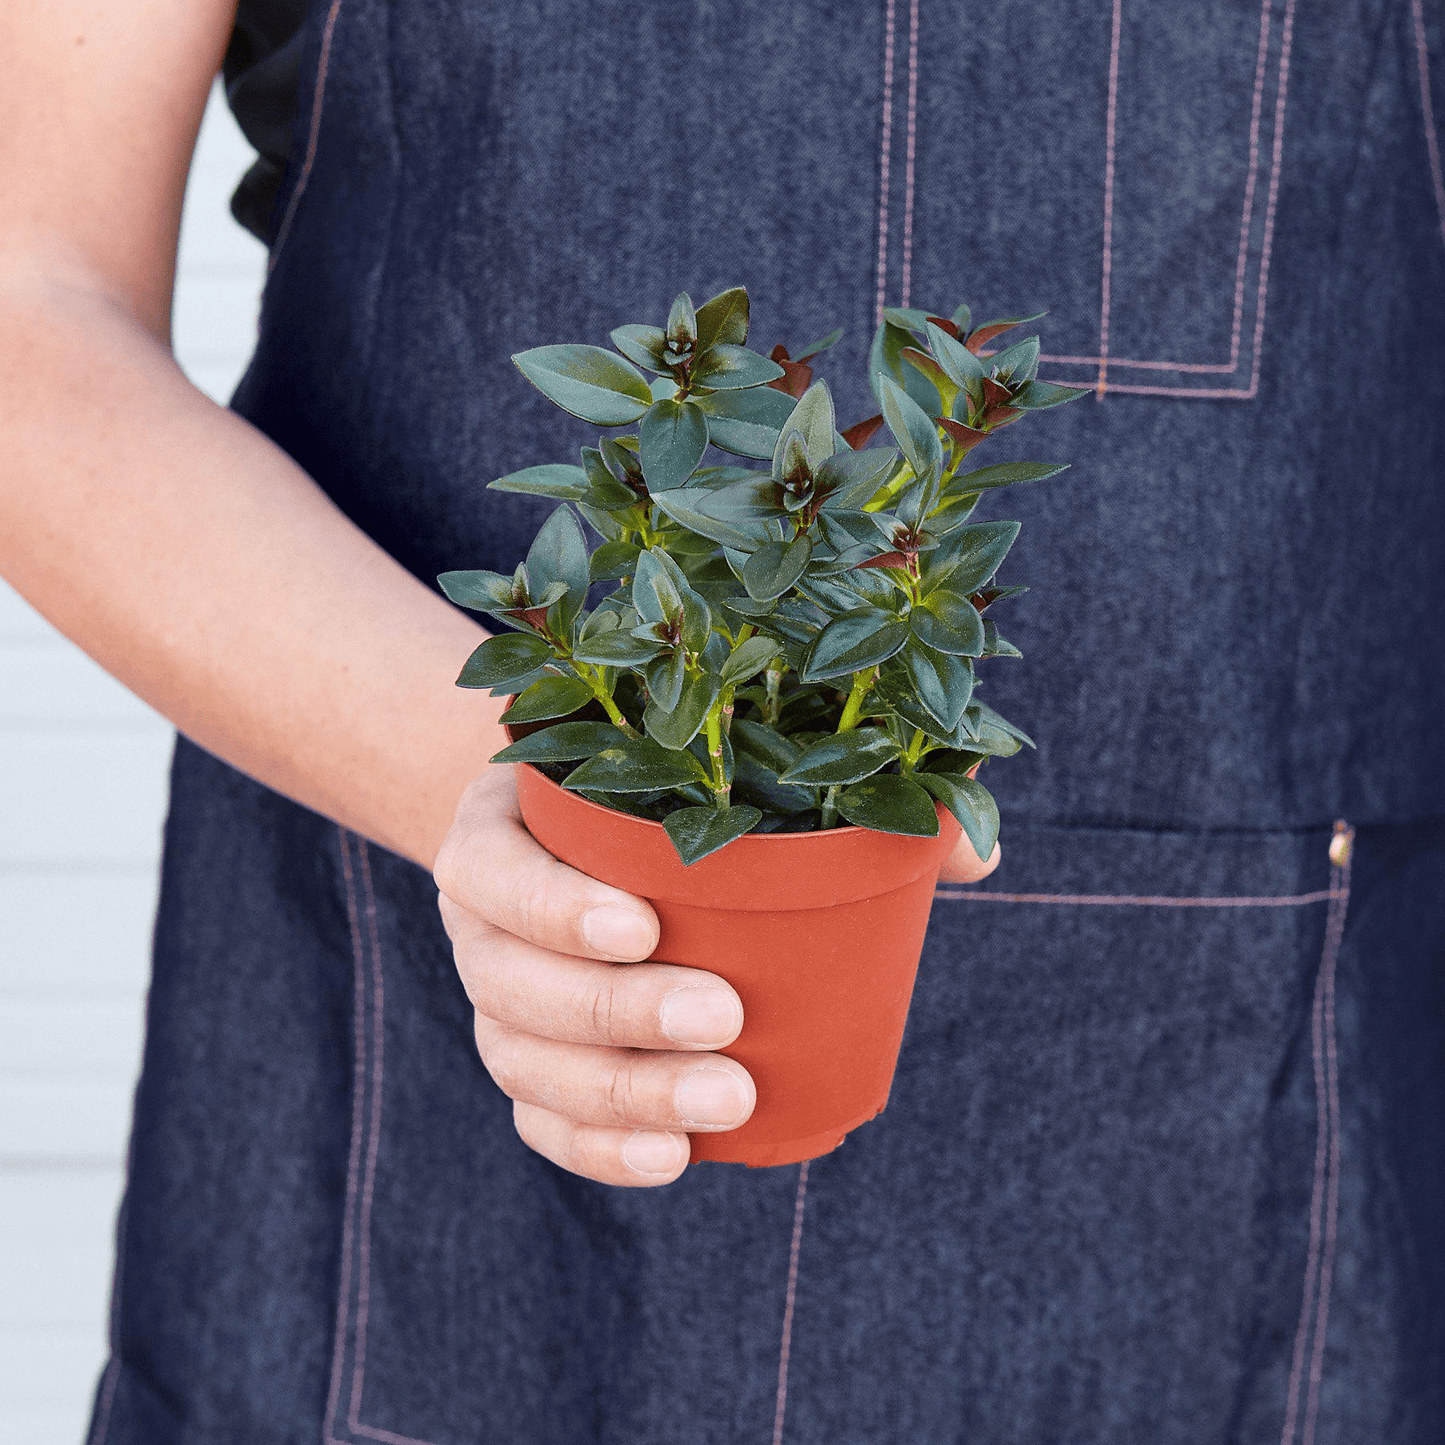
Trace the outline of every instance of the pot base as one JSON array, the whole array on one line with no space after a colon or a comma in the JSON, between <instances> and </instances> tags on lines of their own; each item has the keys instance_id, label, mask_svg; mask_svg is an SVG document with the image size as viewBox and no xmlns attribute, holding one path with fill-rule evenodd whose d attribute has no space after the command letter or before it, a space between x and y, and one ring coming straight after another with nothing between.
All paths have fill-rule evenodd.
<instances>
[{"instance_id":1,"label":"pot base","mask_svg":"<svg viewBox=\"0 0 1445 1445\"><path fill-rule=\"evenodd\" d=\"M881 1107L840 1126L805 1137L767 1145L743 1140L729 1147L730 1131L713 1134L691 1134L692 1165L711 1162L742 1163L755 1168L781 1166L802 1163L831 1153L844 1143L848 1133L882 1113Z\"/></svg>"}]
</instances>

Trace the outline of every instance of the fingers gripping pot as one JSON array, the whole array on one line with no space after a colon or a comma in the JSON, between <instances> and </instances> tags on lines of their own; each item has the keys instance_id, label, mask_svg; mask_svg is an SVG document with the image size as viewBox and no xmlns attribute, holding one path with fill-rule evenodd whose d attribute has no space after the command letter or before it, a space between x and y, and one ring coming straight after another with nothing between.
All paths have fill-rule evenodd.
<instances>
[{"instance_id":1,"label":"fingers gripping pot","mask_svg":"<svg viewBox=\"0 0 1445 1445\"><path fill-rule=\"evenodd\" d=\"M655 960L711 970L731 983L742 1001L745 1022L737 1041L720 1051L744 1066L755 1080L758 1101L753 1115L734 1131L692 1134L692 1159L778 1166L816 1157L840 1146L848 1132L880 1113L888 1100L939 870L959 838L959 825L943 808L937 837L908 837L851 826L810 833L749 835L685 868L660 824L600 806L559 786L529 764L515 767L523 819L538 842L561 861L607 883L650 901L662 927Z\"/></svg>"}]
</instances>

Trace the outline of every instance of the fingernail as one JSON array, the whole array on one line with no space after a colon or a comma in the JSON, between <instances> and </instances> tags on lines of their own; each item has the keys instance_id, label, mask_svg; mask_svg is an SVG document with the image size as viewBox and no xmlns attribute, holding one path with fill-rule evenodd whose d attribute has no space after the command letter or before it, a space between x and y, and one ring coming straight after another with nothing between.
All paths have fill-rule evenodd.
<instances>
[{"instance_id":1,"label":"fingernail","mask_svg":"<svg viewBox=\"0 0 1445 1445\"><path fill-rule=\"evenodd\" d=\"M624 1162L636 1172L648 1175L664 1175L673 1173L681 1160L682 1143L675 1135L661 1132L639 1130L633 1133L624 1144L622 1151Z\"/></svg>"},{"instance_id":2,"label":"fingernail","mask_svg":"<svg viewBox=\"0 0 1445 1445\"><path fill-rule=\"evenodd\" d=\"M627 959L639 959L649 953L653 944L653 933L646 920L633 910L615 905L605 905L591 909L582 918L582 934L590 950L596 953Z\"/></svg>"},{"instance_id":3,"label":"fingernail","mask_svg":"<svg viewBox=\"0 0 1445 1445\"><path fill-rule=\"evenodd\" d=\"M730 1125L739 1123L749 1103L742 1084L729 1072L716 1067L704 1066L687 1074L677 1085L675 1100L679 1113L686 1123L694 1125Z\"/></svg>"},{"instance_id":4,"label":"fingernail","mask_svg":"<svg viewBox=\"0 0 1445 1445\"><path fill-rule=\"evenodd\" d=\"M742 1008L733 994L714 986L690 985L675 990L666 996L660 1009L660 1025L665 1035L675 1042L717 1047L735 1037L742 1024Z\"/></svg>"}]
</instances>

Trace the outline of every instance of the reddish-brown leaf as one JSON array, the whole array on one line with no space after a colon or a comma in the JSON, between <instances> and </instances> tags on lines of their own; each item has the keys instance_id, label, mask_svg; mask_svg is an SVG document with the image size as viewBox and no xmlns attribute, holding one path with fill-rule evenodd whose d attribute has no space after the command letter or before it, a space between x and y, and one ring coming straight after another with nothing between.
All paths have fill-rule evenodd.
<instances>
[{"instance_id":1,"label":"reddish-brown leaf","mask_svg":"<svg viewBox=\"0 0 1445 1445\"><path fill-rule=\"evenodd\" d=\"M906 569L908 565L908 558L902 552L892 551L858 564L862 568L878 568L893 567Z\"/></svg>"},{"instance_id":2,"label":"reddish-brown leaf","mask_svg":"<svg viewBox=\"0 0 1445 1445\"><path fill-rule=\"evenodd\" d=\"M996 407L1005 406L1011 401L1012 395L1008 388L991 378L987 377L982 380L982 385L985 408L990 410Z\"/></svg>"},{"instance_id":3,"label":"reddish-brown leaf","mask_svg":"<svg viewBox=\"0 0 1445 1445\"><path fill-rule=\"evenodd\" d=\"M959 330L957 326L951 319L935 316L929 316L928 320L955 339L959 339Z\"/></svg>"},{"instance_id":4,"label":"reddish-brown leaf","mask_svg":"<svg viewBox=\"0 0 1445 1445\"><path fill-rule=\"evenodd\" d=\"M844 439L852 450L861 449L882 425L884 419L880 413L852 425L841 433Z\"/></svg>"},{"instance_id":5,"label":"reddish-brown leaf","mask_svg":"<svg viewBox=\"0 0 1445 1445\"><path fill-rule=\"evenodd\" d=\"M774 348L773 360L783 367L784 375L768 383L768 386L781 391L795 399L800 399L810 386L812 378L812 370L808 362L795 362L788 359L785 353L781 356L775 354L783 349L779 346Z\"/></svg>"},{"instance_id":6,"label":"reddish-brown leaf","mask_svg":"<svg viewBox=\"0 0 1445 1445\"><path fill-rule=\"evenodd\" d=\"M983 440L988 435L985 431L970 427L965 424L949 418L939 418L940 423L954 443L955 451L964 456Z\"/></svg>"},{"instance_id":7,"label":"reddish-brown leaf","mask_svg":"<svg viewBox=\"0 0 1445 1445\"><path fill-rule=\"evenodd\" d=\"M1018 324L1017 322L1001 322L982 326L971 333L964 343L967 349L977 354L984 345Z\"/></svg>"}]
</instances>

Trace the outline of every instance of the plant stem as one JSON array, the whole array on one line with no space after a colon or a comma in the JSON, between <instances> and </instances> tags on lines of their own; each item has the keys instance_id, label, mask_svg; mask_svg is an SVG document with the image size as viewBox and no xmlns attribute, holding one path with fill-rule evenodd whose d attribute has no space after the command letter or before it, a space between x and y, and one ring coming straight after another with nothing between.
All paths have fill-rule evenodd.
<instances>
[{"instance_id":1,"label":"plant stem","mask_svg":"<svg viewBox=\"0 0 1445 1445\"><path fill-rule=\"evenodd\" d=\"M765 671L765 683L766 693L763 709L763 720L766 724L773 725L777 722L780 710L780 688L784 673L782 668L770 666Z\"/></svg>"},{"instance_id":2,"label":"plant stem","mask_svg":"<svg viewBox=\"0 0 1445 1445\"><path fill-rule=\"evenodd\" d=\"M730 807L730 785L726 780L723 764L722 725L722 701L721 696L709 712L705 724L708 749L712 767L713 779L711 786L714 796L715 807L722 812Z\"/></svg>"},{"instance_id":3,"label":"plant stem","mask_svg":"<svg viewBox=\"0 0 1445 1445\"><path fill-rule=\"evenodd\" d=\"M866 695L877 675L878 669L875 665L853 674L852 687L836 732L841 733L853 730L858 724Z\"/></svg>"},{"instance_id":4,"label":"plant stem","mask_svg":"<svg viewBox=\"0 0 1445 1445\"><path fill-rule=\"evenodd\" d=\"M826 829L835 825L838 816L836 802L842 785L834 784L827 789L821 809L821 819L820 828Z\"/></svg>"},{"instance_id":5,"label":"plant stem","mask_svg":"<svg viewBox=\"0 0 1445 1445\"><path fill-rule=\"evenodd\" d=\"M627 736L635 738L641 736L621 712L603 682L598 668L573 661L573 666L576 667L590 687L612 723Z\"/></svg>"},{"instance_id":6,"label":"plant stem","mask_svg":"<svg viewBox=\"0 0 1445 1445\"><path fill-rule=\"evenodd\" d=\"M926 733L919 727L915 732L901 761L901 771L905 775L913 771L923 750L926 739Z\"/></svg>"}]
</instances>

